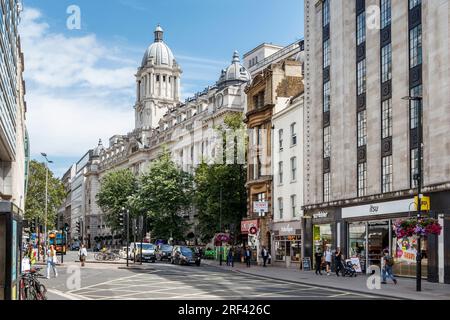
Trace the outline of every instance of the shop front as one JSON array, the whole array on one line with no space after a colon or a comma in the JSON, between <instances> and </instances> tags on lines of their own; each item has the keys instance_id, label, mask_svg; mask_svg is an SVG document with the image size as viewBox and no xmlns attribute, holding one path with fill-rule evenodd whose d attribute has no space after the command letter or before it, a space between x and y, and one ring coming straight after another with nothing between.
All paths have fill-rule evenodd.
<instances>
[{"instance_id":1,"label":"shop front","mask_svg":"<svg viewBox=\"0 0 450 320\"><path fill-rule=\"evenodd\" d=\"M338 247L340 246L340 232L339 228L340 212L340 208L333 208L320 209L313 209L305 211L305 216L303 219L304 240L303 247L304 257L313 261L314 255L319 249L323 252L328 248L334 251Z\"/></svg>"},{"instance_id":2,"label":"shop front","mask_svg":"<svg viewBox=\"0 0 450 320\"><path fill-rule=\"evenodd\" d=\"M383 254L384 250L388 250L395 260L394 272L397 276L416 277L416 271L417 238L413 237L401 239L397 238L393 229L393 225L398 221L415 215L414 198L407 199L377 203L345 208L342 209L342 218L346 227L347 241L346 240L347 253L347 257L354 258L358 258L361 263L361 268L363 272L369 271L369 266L381 266ZM422 237L421 245L422 261L422 276L426 278L428 274L428 241L427 237Z\"/></svg>"},{"instance_id":3,"label":"shop front","mask_svg":"<svg viewBox=\"0 0 450 320\"><path fill-rule=\"evenodd\" d=\"M291 222L281 222L273 223L272 229L273 233L273 238L271 252L272 260L275 265L285 266L289 267L292 263L297 266L300 262L302 257L301 247L302 249L301 236L301 221L293 221Z\"/></svg>"}]
</instances>

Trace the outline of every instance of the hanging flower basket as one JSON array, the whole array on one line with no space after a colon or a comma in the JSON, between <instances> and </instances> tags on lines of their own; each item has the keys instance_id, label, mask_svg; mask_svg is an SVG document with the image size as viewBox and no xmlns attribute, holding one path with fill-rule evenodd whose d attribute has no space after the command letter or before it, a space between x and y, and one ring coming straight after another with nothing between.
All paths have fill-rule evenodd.
<instances>
[{"instance_id":1,"label":"hanging flower basket","mask_svg":"<svg viewBox=\"0 0 450 320\"><path fill-rule=\"evenodd\" d=\"M418 218L411 218L404 220L397 220L394 224L394 230L397 238L405 238L415 236L440 235L442 227L436 219L430 218L421 218L418 222Z\"/></svg>"}]
</instances>

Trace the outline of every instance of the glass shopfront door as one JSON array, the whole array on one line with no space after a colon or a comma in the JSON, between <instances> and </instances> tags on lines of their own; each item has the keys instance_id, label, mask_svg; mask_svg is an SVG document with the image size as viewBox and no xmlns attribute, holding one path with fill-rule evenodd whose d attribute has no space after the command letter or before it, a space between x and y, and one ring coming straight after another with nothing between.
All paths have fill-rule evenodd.
<instances>
[{"instance_id":1,"label":"glass shopfront door","mask_svg":"<svg viewBox=\"0 0 450 320\"><path fill-rule=\"evenodd\" d=\"M368 241L367 258L369 265L374 265L381 266L381 259L383 255L383 252L385 249L389 250L389 221L388 220L384 221L376 221L368 222L368 232L367 237Z\"/></svg>"}]
</instances>

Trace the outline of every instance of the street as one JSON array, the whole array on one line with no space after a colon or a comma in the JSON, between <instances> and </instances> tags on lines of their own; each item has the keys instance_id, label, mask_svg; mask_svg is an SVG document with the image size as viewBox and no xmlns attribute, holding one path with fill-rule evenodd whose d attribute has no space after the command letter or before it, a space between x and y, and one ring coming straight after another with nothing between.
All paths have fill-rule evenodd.
<instances>
[{"instance_id":1,"label":"street","mask_svg":"<svg viewBox=\"0 0 450 320\"><path fill-rule=\"evenodd\" d=\"M166 262L148 263L127 269L125 265L96 263L88 263L81 271L81 288L68 288L66 282L71 275L67 273L67 267L73 265L80 265L75 263L76 255L72 252L65 257L65 265L58 268L59 276L48 280L43 278L42 282L48 287L48 300L191 300L218 300L222 299L229 300L249 299L256 300L272 299L293 300L330 300L349 299L354 300L380 298L379 297L342 290L322 288L310 285L302 285L279 280L263 279L255 276L238 274L234 272L203 264L199 267L195 266L184 266L172 265Z\"/></svg>"}]
</instances>

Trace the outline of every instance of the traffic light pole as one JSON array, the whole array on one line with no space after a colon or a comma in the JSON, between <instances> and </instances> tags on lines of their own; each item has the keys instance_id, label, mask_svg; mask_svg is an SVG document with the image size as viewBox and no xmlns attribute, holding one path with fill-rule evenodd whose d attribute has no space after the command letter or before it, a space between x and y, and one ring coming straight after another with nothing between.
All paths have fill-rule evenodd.
<instances>
[{"instance_id":1,"label":"traffic light pole","mask_svg":"<svg viewBox=\"0 0 450 320\"><path fill-rule=\"evenodd\" d=\"M129 211L127 211L125 212L126 216L126 221L127 237L127 268L129 265Z\"/></svg>"}]
</instances>

